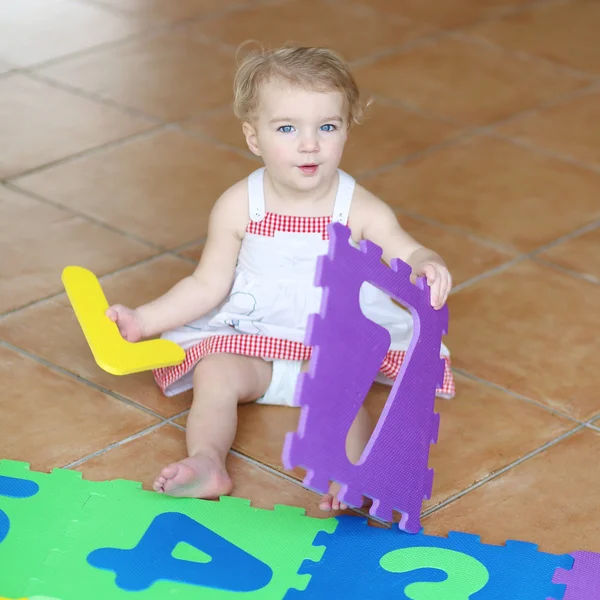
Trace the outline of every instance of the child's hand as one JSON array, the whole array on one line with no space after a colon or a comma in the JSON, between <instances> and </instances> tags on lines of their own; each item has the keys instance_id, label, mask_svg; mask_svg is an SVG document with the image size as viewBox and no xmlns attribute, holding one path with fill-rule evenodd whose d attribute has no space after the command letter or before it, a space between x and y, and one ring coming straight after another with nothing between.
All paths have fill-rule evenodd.
<instances>
[{"instance_id":1,"label":"child's hand","mask_svg":"<svg viewBox=\"0 0 600 600\"><path fill-rule=\"evenodd\" d=\"M431 289L431 304L437 310L443 307L446 301L452 286L452 278L447 268L444 264L434 261L424 261L417 266L414 273L418 277L427 277L427 282Z\"/></svg>"},{"instance_id":2,"label":"child's hand","mask_svg":"<svg viewBox=\"0 0 600 600\"><path fill-rule=\"evenodd\" d=\"M124 339L130 342L137 342L144 336L142 324L137 312L122 305L117 305L112 306L107 309L106 314L112 321L116 323L121 334Z\"/></svg>"}]
</instances>

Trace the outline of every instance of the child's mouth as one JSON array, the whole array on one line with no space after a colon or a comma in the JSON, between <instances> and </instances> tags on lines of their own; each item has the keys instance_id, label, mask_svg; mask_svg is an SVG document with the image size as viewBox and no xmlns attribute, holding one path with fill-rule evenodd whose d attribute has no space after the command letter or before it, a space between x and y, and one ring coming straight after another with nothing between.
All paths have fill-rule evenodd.
<instances>
[{"instance_id":1,"label":"child's mouth","mask_svg":"<svg viewBox=\"0 0 600 600\"><path fill-rule=\"evenodd\" d=\"M317 171L318 167L318 165L314 164L307 164L309 165L305 165L299 166L299 168L303 173L308 174L313 174Z\"/></svg>"}]
</instances>

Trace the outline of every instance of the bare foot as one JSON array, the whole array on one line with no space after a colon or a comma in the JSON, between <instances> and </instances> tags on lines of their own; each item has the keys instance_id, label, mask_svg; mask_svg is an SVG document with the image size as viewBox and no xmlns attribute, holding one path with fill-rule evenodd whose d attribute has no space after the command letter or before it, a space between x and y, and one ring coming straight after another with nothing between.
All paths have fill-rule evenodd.
<instances>
[{"instance_id":1,"label":"bare foot","mask_svg":"<svg viewBox=\"0 0 600 600\"><path fill-rule=\"evenodd\" d=\"M223 466L213 459L205 455L196 455L171 464L163 468L153 485L155 491L169 495L181 497L210 498L217 498L222 495L228 495L232 489L232 482Z\"/></svg>"}]
</instances>

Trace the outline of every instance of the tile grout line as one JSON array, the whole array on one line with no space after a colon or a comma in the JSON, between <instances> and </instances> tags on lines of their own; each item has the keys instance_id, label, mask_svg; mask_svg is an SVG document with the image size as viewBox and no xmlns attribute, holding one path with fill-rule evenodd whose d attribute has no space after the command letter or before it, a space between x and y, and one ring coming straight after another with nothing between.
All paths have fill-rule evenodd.
<instances>
[{"instance_id":1,"label":"tile grout line","mask_svg":"<svg viewBox=\"0 0 600 600\"><path fill-rule=\"evenodd\" d=\"M456 286L450 291L450 295L454 294L496 274L502 272L519 263L528 260L540 263L547 267L564 274L571 275L568 269L563 268L549 261L543 259L539 259L536 255L563 243L569 241L597 228L600 226L600 218L559 237L548 243L542 245L527 253L523 253L509 261L467 280ZM589 283L596 284L596 281L590 281L580 273L577 279L581 279Z\"/></svg>"},{"instance_id":2,"label":"tile grout line","mask_svg":"<svg viewBox=\"0 0 600 600\"><path fill-rule=\"evenodd\" d=\"M68 54L28 64L22 67L17 67L16 71L23 74L52 67L56 65L87 57L94 54L129 44L153 38L177 27L169 23L158 24L151 26L147 29L134 33L129 34L125 37L110 41L72 52Z\"/></svg>"},{"instance_id":3,"label":"tile grout line","mask_svg":"<svg viewBox=\"0 0 600 600\"><path fill-rule=\"evenodd\" d=\"M190 264L196 265L197 261L189 257L183 256L177 253L185 250L187 248L203 242L205 238L200 238L200 241L192 241L185 244L181 247L155 254L127 265L124 265L118 268L98 276L98 280L101 282L110 277L125 273L136 268L164 257L171 256ZM36 306L40 306L57 299L65 295L64 289L44 297L33 300L25 304L6 311L0 314L0 321L5 318L25 310Z\"/></svg>"},{"instance_id":4,"label":"tile grout line","mask_svg":"<svg viewBox=\"0 0 600 600\"><path fill-rule=\"evenodd\" d=\"M113 100L102 95L59 80L39 72L35 71L25 71L21 74L30 79L81 98L91 101L103 106L117 110L134 117L148 121L156 125L164 125L169 123L169 121L157 116L132 106Z\"/></svg>"},{"instance_id":5,"label":"tile grout line","mask_svg":"<svg viewBox=\"0 0 600 600\"><path fill-rule=\"evenodd\" d=\"M20 179L41 174L51 169L71 164L79 160L96 156L104 152L109 151L115 148L123 147L130 143L134 143L140 140L151 137L168 129L168 124L155 124L148 129L135 133L88 148L54 160L7 176L0 179L0 184L7 185L9 184L18 185Z\"/></svg>"},{"instance_id":6,"label":"tile grout line","mask_svg":"<svg viewBox=\"0 0 600 600\"><path fill-rule=\"evenodd\" d=\"M16 67L15 71L23 73L35 71L82 58L101 52L149 39L172 32L186 35L185 28L188 23L193 23L211 19L248 9L248 4L239 4L220 10L172 21L163 21L149 22L148 27L136 33L132 33L123 38L99 44L60 56L27 65L23 67ZM114 7L92 0L82 0L89 5L112 14L131 20L135 18L135 12L117 11ZM283 3L288 0L279 0Z\"/></svg>"},{"instance_id":7,"label":"tile grout line","mask_svg":"<svg viewBox=\"0 0 600 600\"><path fill-rule=\"evenodd\" d=\"M480 19L453 27L445 28L430 22L416 21L405 16L404 19L416 25L428 26L434 28L432 32L416 38L398 46L390 47L349 62L351 68L359 68L371 65L382 58L404 53L418 47L438 43L446 39L457 39L466 43L472 43L489 48L507 56L511 56L519 60L532 63L537 63L551 69L559 71L566 71L579 78L589 80L597 79L596 75L550 60L538 55L521 50L515 50L477 37L469 33L474 27L484 24L502 21L510 16L529 12L537 7L559 3L560 0L543 0L520 7L515 7L515 10ZM375 7L374 12L382 14Z\"/></svg>"},{"instance_id":8,"label":"tile grout line","mask_svg":"<svg viewBox=\"0 0 600 600\"><path fill-rule=\"evenodd\" d=\"M448 498L439 504L424 511L421 516L424 519L480 487L484 485L539 454L563 441L578 432L585 429L585 424L580 424L573 429L544 444L535 450L528 453L516 460L458 493Z\"/></svg>"},{"instance_id":9,"label":"tile grout line","mask_svg":"<svg viewBox=\"0 0 600 600\"><path fill-rule=\"evenodd\" d=\"M566 103L581 96L594 92L599 87L597 82L584 88L558 95L533 107L527 108L492 122L480 125L470 124L424 110L417 106L413 105L377 94L372 96L384 104L399 107L429 120L434 120L463 130L439 143L380 166L363 172L357 176L357 180L364 180L387 172L405 164L425 157L440 150L456 147L467 141L481 137L490 137L503 140L521 146L534 153L546 155L596 173L600 172L599 168L570 156L553 152L535 144L527 143L522 140L498 133L494 129L502 126L507 123L538 113L546 109Z\"/></svg>"},{"instance_id":10,"label":"tile grout line","mask_svg":"<svg viewBox=\"0 0 600 600\"><path fill-rule=\"evenodd\" d=\"M392 209L396 214L403 215L420 222L428 224L447 232L463 237L501 253L511 257L509 260L516 258L522 254L509 246L488 238L484 238L472 232L455 225L451 225L411 210L407 210L401 207L393 206Z\"/></svg>"},{"instance_id":11,"label":"tile grout line","mask_svg":"<svg viewBox=\"0 0 600 600\"><path fill-rule=\"evenodd\" d=\"M175 130L188 137L208 143L222 150L231 152L243 158L262 164L259 158L252 154L249 150L245 150L229 144L207 135L200 131L194 129L190 129L186 127L179 122L169 125Z\"/></svg>"},{"instance_id":12,"label":"tile grout line","mask_svg":"<svg viewBox=\"0 0 600 600\"><path fill-rule=\"evenodd\" d=\"M125 230L122 230L108 223L98 219L89 214L78 211L70 207L40 195L37 193L29 190L12 181L7 181L2 184L7 188L15 192L26 196L41 203L45 204L69 214L73 217L76 217L131 240L144 245L159 252L166 252L169 250Z\"/></svg>"},{"instance_id":13,"label":"tile grout line","mask_svg":"<svg viewBox=\"0 0 600 600\"><path fill-rule=\"evenodd\" d=\"M580 280L584 281L593 285L600 285L600 279L594 276L585 274L586 273L580 273L571 269L567 268L548 260L541 258L537 256L533 256L532 259L535 262L552 269L560 272L564 274Z\"/></svg>"},{"instance_id":14,"label":"tile grout line","mask_svg":"<svg viewBox=\"0 0 600 600\"><path fill-rule=\"evenodd\" d=\"M481 127L482 133L488 134L494 129L535 114L541 111L567 104L569 102L593 93L598 91L600 79L591 82L586 86L558 94L549 98L530 108L518 112L490 123Z\"/></svg>"},{"instance_id":15,"label":"tile grout line","mask_svg":"<svg viewBox=\"0 0 600 600\"><path fill-rule=\"evenodd\" d=\"M3 347L32 361L43 366L52 371L93 389L101 393L160 420L162 422L167 421L164 417L149 408L98 384L88 379L69 371L66 369L28 351L0 338L0 347Z\"/></svg>"},{"instance_id":16,"label":"tile grout line","mask_svg":"<svg viewBox=\"0 0 600 600\"><path fill-rule=\"evenodd\" d=\"M275 468L252 457L232 448L228 453L255 466L260 469L285 480L305 490L318 496L320 493L305 486L302 481L290 476L286 473ZM362 509L351 507L348 509L354 512L383 524L390 524L369 514ZM329 514L333 515L335 511L329 513ZM328 514L323 510L324 515Z\"/></svg>"},{"instance_id":17,"label":"tile grout line","mask_svg":"<svg viewBox=\"0 0 600 600\"><path fill-rule=\"evenodd\" d=\"M62 290L42 298L39 298L0 314L0 321L6 318L28 309L46 304L67 295L64 289ZM125 265L113 271L105 273L97 278L102 282L106 278L124 273L135 268L142 266L155 260L171 254L165 251L165 253L153 255L145 259L142 259L129 265ZM176 256L176 257L186 261L185 257Z\"/></svg>"},{"instance_id":18,"label":"tile grout line","mask_svg":"<svg viewBox=\"0 0 600 600\"><path fill-rule=\"evenodd\" d=\"M114 449L125 445L130 442L145 436L166 425L166 420L148 427L138 432L111 444L105 447L68 464L62 467L64 469L70 469L86 462L89 460L102 455Z\"/></svg>"},{"instance_id":19,"label":"tile grout line","mask_svg":"<svg viewBox=\"0 0 600 600\"><path fill-rule=\"evenodd\" d=\"M448 295L452 296L480 282L497 275L498 274L508 270L514 266L523 262L528 258L524 255L520 255L480 274L474 276L452 287Z\"/></svg>"},{"instance_id":20,"label":"tile grout line","mask_svg":"<svg viewBox=\"0 0 600 600\"><path fill-rule=\"evenodd\" d=\"M548 406L536 400L493 382L478 376L464 369L452 366L452 370L458 374L472 381L474 381L486 387L494 389L510 396L516 400L524 401L556 416L571 422L576 425L583 425L585 422L559 410Z\"/></svg>"},{"instance_id":21,"label":"tile grout line","mask_svg":"<svg viewBox=\"0 0 600 600\"><path fill-rule=\"evenodd\" d=\"M541 155L558 160L565 163L570 164L578 168L600 174L600 165L591 164L584 162L573 156L568 154L564 154L537 145L521 138L508 136L502 134L494 131L483 132L483 135L508 142L514 145Z\"/></svg>"},{"instance_id":22,"label":"tile grout line","mask_svg":"<svg viewBox=\"0 0 600 600\"><path fill-rule=\"evenodd\" d=\"M471 26L468 30L463 29L451 31L451 37L456 40L477 45L520 60L531 63L536 63L543 67L567 74L575 78L590 81L594 81L598 79L598 75L558 62L548 59L540 55L531 53L523 50L513 49L479 36L474 33L474 28L480 24Z\"/></svg>"}]
</instances>

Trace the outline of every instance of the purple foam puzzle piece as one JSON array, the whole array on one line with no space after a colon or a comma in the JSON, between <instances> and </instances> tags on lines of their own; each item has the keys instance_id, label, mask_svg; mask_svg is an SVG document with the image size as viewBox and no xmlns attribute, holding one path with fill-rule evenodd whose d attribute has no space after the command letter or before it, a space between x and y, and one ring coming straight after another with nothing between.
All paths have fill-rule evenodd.
<instances>
[{"instance_id":1,"label":"purple foam puzzle piece","mask_svg":"<svg viewBox=\"0 0 600 600\"><path fill-rule=\"evenodd\" d=\"M448 309L434 310L430 302L430 289L422 277L413 285L410 281L411 267L394 258L390 268L381 262L382 249L369 241L361 241L359 250L349 245L350 229L338 223L329 225L330 243L327 255L319 258L315 284L324 288L320 314L310 316L305 343L314 348L308 371L300 376L296 390L296 402L301 408L298 431L286 435L282 458L284 466L289 469L300 466L307 470L304 484L323 493L327 491L330 479L341 484L340 499L351 506L361 507L363 494L374 501L369 513L390 522L394 508L402 513L400 528L413 533L420 531L420 513L423 499L431 497L434 471L428 468L429 444L437 442L439 415L434 411L435 391L443 383L444 363L440 356L442 335L447 333ZM349 461L345 448L347 434L389 350L390 338L388 331L365 317L360 307L359 294L363 282L369 282L406 306L413 316L414 330L409 348L375 430L357 465Z\"/></svg>"},{"instance_id":2,"label":"purple foam puzzle piece","mask_svg":"<svg viewBox=\"0 0 600 600\"><path fill-rule=\"evenodd\" d=\"M572 569L568 570L562 569L557 569L552 580L554 584L567 584L566 592L562 600L590 600L600 598L600 554L598 553L583 551L570 553L575 561Z\"/></svg>"}]
</instances>

